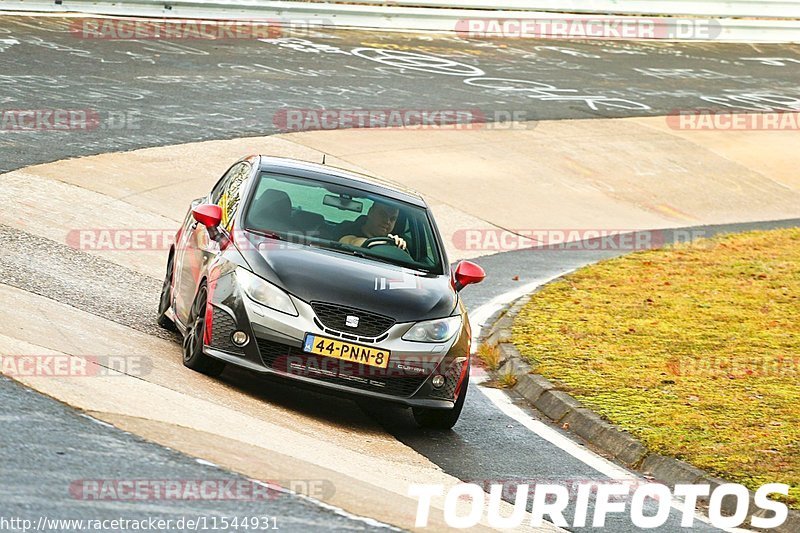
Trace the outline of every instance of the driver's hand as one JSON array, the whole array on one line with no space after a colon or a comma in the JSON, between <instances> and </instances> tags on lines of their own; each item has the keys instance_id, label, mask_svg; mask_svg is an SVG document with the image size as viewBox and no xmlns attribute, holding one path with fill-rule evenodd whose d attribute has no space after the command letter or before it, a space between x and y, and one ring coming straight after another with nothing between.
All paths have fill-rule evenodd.
<instances>
[{"instance_id":1,"label":"driver's hand","mask_svg":"<svg viewBox=\"0 0 800 533\"><path fill-rule=\"evenodd\" d=\"M407 250L407 244L405 240L399 236L398 235L388 234L388 238L389 237L395 240L395 245L399 248L403 250Z\"/></svg>"}]
</instances>

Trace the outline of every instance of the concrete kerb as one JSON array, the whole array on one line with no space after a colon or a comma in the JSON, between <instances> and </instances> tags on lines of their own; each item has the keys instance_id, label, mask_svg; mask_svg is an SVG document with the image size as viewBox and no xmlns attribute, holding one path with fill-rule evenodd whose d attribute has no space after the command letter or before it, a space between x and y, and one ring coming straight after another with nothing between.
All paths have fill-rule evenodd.
<instances>
[{"instance_id":1,"label":"concrete kerb","mask_svg":"<svg viewBox=\"0 0 800 533\"><path fill-rule=\"evenodd\" d=\"M498 310L486 321L488 325L479 339L479 343L497 347L500 355L500 362L494 377L508 372L517 375L517 384L512 388L530 404L564 429L577 435L592 446L645 476L672 487L679 484L708 484L711 492L720 485L728 482L680 460L649 451L640 441L587 408L544 376L534 373L511 341L513 321L523 306L536 294L538 290L522 297ZM794 533L800 530L800 512L790 510L787 519L781 526L767 530L778 533ZM736 509L737 499L726 496L721 503L722 512L733 515ZM771 513L754 506L754 493L750 491L750 508L748 516L771 516ZM707 505L709 498L698 498L700 505Z\"/></svg>"}]
</instances>

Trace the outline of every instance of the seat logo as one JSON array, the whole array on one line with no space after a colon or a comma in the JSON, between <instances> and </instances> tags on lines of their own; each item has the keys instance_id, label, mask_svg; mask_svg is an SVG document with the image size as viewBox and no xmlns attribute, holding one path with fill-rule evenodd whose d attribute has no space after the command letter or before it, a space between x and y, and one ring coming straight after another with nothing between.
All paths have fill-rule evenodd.
<instances>
[{"instance_id":1,"label":"seat logo","mask_svg":"<svg viewBox=\"0 0 800 533\"><path fill-rule=\"evenodd\" d=\"M345 325L354 328L358 327L359 323L359 316L348 315L346 316Z\"/></svg>"}]
</instances>

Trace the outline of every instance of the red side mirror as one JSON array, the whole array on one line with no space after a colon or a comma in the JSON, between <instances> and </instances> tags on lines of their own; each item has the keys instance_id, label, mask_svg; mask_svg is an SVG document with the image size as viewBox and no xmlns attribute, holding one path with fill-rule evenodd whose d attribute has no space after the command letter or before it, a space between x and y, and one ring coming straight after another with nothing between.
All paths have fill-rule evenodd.
<instances>
[{"instance_id":1,"label":"red side mirror","mask_svg":"<svg viewBox=\"0 0 800 533\"><path fill-rule=\"evenodd\" d=\"M222 210L218 205L212 204L202 204L192 208L192 214L195 220L210 229L214 229L220 224L222 217Z\"/></svg>"},{"instance_id":2,"label":"red side mirror","mask_svg":"<svg viewBox=\"0 0 800 533\"><path fill-rule=\"evenodd\" d=\"M469 261L462 261L457 266L454 275L454 285L456 290L459 291L466 286L472 284L481 282L485 277L485 272L482 267Z\"/></svg>"}]
</instances>

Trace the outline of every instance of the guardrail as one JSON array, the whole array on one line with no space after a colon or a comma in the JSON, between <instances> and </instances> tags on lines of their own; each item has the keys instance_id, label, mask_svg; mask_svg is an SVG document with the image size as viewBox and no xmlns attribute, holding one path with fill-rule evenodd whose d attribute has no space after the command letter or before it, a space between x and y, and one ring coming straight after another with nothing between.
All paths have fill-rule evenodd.
<instances>
[{"instance_id":1,"label":"guardrail","mask_svg":"<svg viewBox=\"0 0 800 533\"><path fill-rule=\"evenodd\" d=\"M333 3L342 3L409 7L456 8L516 11L538 11L568 13L615 14L658 16L750 17L759 18L800 18L800 1L792 0L707 0L703 1L687 0L495 0L358 0L347 1L339 0L328 0Z\"/></svg>"},{"instance_id":2,"label":"guardrail","mask_svg":"<svg viewBox=\"0 0 800 533\"><path fill-rule=\"evenodd\" d=\"M280 20L300 19L316 23L324 27L342 27L405 31L456 32L463 21L474 19L494 19L582 21L588 18L595 20L618 20L635 15L654 17L661 13L671 15L658 18L664 25L686 23L677 17L709 17L704 21L717 27L712 38L696 33L677 38L670 35L659 37L664 40L705 40L747 42L800 42L800 1L772 0L708 0L696 3L689 0L665 0L651 1L629 0L562 1L536 0L498 0L497 4L484 0L351 0L345 3L334 0L326 2L277 0L144 0L88 1L0 0L0 10L11 11L68 12L118 16L163 17L193 19L233 19L266 18Z\"/></svg>"}]
</instances>

